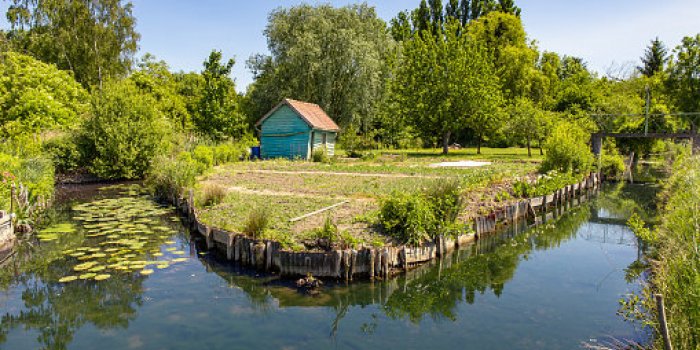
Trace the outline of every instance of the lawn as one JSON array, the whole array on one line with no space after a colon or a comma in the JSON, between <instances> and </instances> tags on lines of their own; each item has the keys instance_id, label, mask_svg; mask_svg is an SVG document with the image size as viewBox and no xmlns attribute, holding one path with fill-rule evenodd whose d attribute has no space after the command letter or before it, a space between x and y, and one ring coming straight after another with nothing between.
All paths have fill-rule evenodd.
<instances>
[{"instance_id":1,"label":"lawn","mask_svg":"<svg viewBox=\"0 0 700 350\"><path fill-rule=\"evenodd\" d=\"M329 219L336 224L340 231L355 238L359 244L381 244L391 241L373 226L373 219L381 199L396 192L415 192L429 187L437 182L459 179L464 189L468 204L462 216L463 220L475 216L488 208L479 208L494 203L494 199L508 191L509 184L513 179L534 173L540 160L539 155L528 160L526 150L517 148L499 149L482 148L482 154L477 156L472 148L453 151L447 155L441 155L438 150L408 150L376 151L376 157L367 160L336 158L330 163L317 163L301 161L273 160L233 163L216 167L200 178L196 187L196 204L200 211L200 218L207 224L234 232L243 232L248 217L255 211L265 211L271 222L266 237L285 241L300 248L300 243L306 243L307 247L319 235L318 231ZM474 160L493 162L482 167L460 168L430 167L436 162ZM204 207L204 188L218 187L224 189L226 195L219 203ZM290 220L338 203L344 203L334 209L298 220Z\"/></svg>"}]
</instances>

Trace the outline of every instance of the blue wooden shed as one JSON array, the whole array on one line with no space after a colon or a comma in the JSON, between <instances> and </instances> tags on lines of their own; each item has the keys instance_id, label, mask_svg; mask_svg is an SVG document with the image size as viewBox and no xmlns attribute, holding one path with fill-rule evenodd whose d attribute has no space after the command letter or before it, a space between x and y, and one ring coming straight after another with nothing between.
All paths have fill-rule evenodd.
<instances>
[{"instance_id":1,"label":"blue wooden shed","mask_svg":"<svg viewBox=\"0 0 700 350\"><path fill-rule=\"evenodd\" d=\"M256 127L260 132L261 157L266 158L272 158L309 159L316 149L323 148L330 157L334 154L334 148L339 128L335 122L316 104L289 99L285 99L276 106L256 123Z\"/></svg>"}]
</instances>

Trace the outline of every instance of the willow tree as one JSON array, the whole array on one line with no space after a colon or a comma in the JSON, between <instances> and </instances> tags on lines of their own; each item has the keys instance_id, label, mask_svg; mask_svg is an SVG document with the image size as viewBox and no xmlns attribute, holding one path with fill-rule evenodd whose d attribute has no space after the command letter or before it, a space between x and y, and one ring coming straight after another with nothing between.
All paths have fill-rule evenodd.
<instances>
[{"instance_id":1,"label":"willow tree","mask_svg":"<svg viewBox=\"0 0 700 350\"><path fill-rule=\"evenodd\" d=\"M256 78L250 90L251 106L257 106L251 112L259 118L283 98L287 97L317 103L342 127L354 122L361 129L367 129L376 113L378 102L381 98L388 70L385 63L386 56L392 54L394 43L384 21L378 18L374 8L362 4L337 8L327 5L310 6L304 5L274 10L269 17L269 22L264 32L267 38L271 56L255 55L248 63Z\"/></svg>"},{"instance_id":2,"label":"willow tree","mask_svg":"<svg viewBox=\"0 0 700 350\"><path fill-rule=\"evenodd\" d=\"M464 128L471 128L478 136L480 153L480 141L488 132L493 131L499 127L501 120L500 108L502 100L498 78L485 50L478 43L460 34L461 26L457 20L450 19L445 27L444 35L425 31L404 43L403 60L399 66L392 87L392 93L397 111L413 124L420 132L427 136L438 134L442 141L443 153L448 153L450 138L454 131Z\"/></svg>"}]
</instances>

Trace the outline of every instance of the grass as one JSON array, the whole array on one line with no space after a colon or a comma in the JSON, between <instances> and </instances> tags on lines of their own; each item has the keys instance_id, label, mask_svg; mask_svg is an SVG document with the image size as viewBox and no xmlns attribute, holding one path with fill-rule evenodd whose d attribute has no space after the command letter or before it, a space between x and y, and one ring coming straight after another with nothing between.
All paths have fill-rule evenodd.
<instances>
[{"instance_id":1,"label":"grass","mask_svg":"<svg viewBox=\"0 0 700 350\"><path fill-rule=\"evenodd\" d=\"M540 158L527 159L525 149L496 149L482 148L482 155L477 156L472 148L454 151L446 156L440 155L438 150L376 151L377 157L367 160L336 158L327 163L280 160L232 163L214 168L199 178L196 188L198 201L196 206L202 210L201 217L205 223L234 232L246 232L246 220L262 208L266 208L269 225L266 236L281 236L296 243L317 238L314 233L324 225L324 219L330 216L349 245L355 246L363 244L380 245L391 240L375 230L370 213L378 211L380 199L385 198L393 193L416 193L443 183L458 183L465 192L465 199L475 205L482 200L488 201L502 191L503 184L532 173L536 170ZM448 168L430 167L434 163L467 159L491 161L491 165L472 168ZM217 204L203 208L207 189L216 186L225 188L226 196ZM320 214L292 223L290 219L333 205L342 201L349 202L325 214ZM469 217L470 213L464 212L461 218Z\"/></svg>"}]
</instances>

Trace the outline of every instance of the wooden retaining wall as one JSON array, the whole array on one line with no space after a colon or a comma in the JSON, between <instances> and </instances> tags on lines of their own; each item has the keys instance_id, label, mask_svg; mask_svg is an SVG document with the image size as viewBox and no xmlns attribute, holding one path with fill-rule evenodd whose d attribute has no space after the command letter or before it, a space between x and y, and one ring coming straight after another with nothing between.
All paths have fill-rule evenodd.
<instances>
[{"instance_id":1,"label":"wooden retaining wall","mask_svg":"<svg viewBox=\"0 0 700 350\"><path fill-rule=\"evenodd\" d=\"M332 278L348 280L355 278L387 278L395 274L448 255L454 250L472 243L482 235L493 233L502 228L524 222L530 225L536 225L559 216L569 209L585 201L590 193L599 188L600 178L597 173L592 173L581 182L561 189L552 194L535 198L525 199L493 211L490 214L473 219L473 233L469 232L453 237L439 237L433 242L427 242L418 247L410 247L406 246L394 247L335 250L327 252L298 252L281 249L280 242L268 240L257 240L235 233L208 226L199 220L194 203L193 191L189 192L188 198L178 198L173 201L190 222L194 231L204 237L208 249L216 249L225 253L228 260L261 271L274 272L287 277L304 276L310 274L316 277Z\"/></svg>"}]
</instances>

